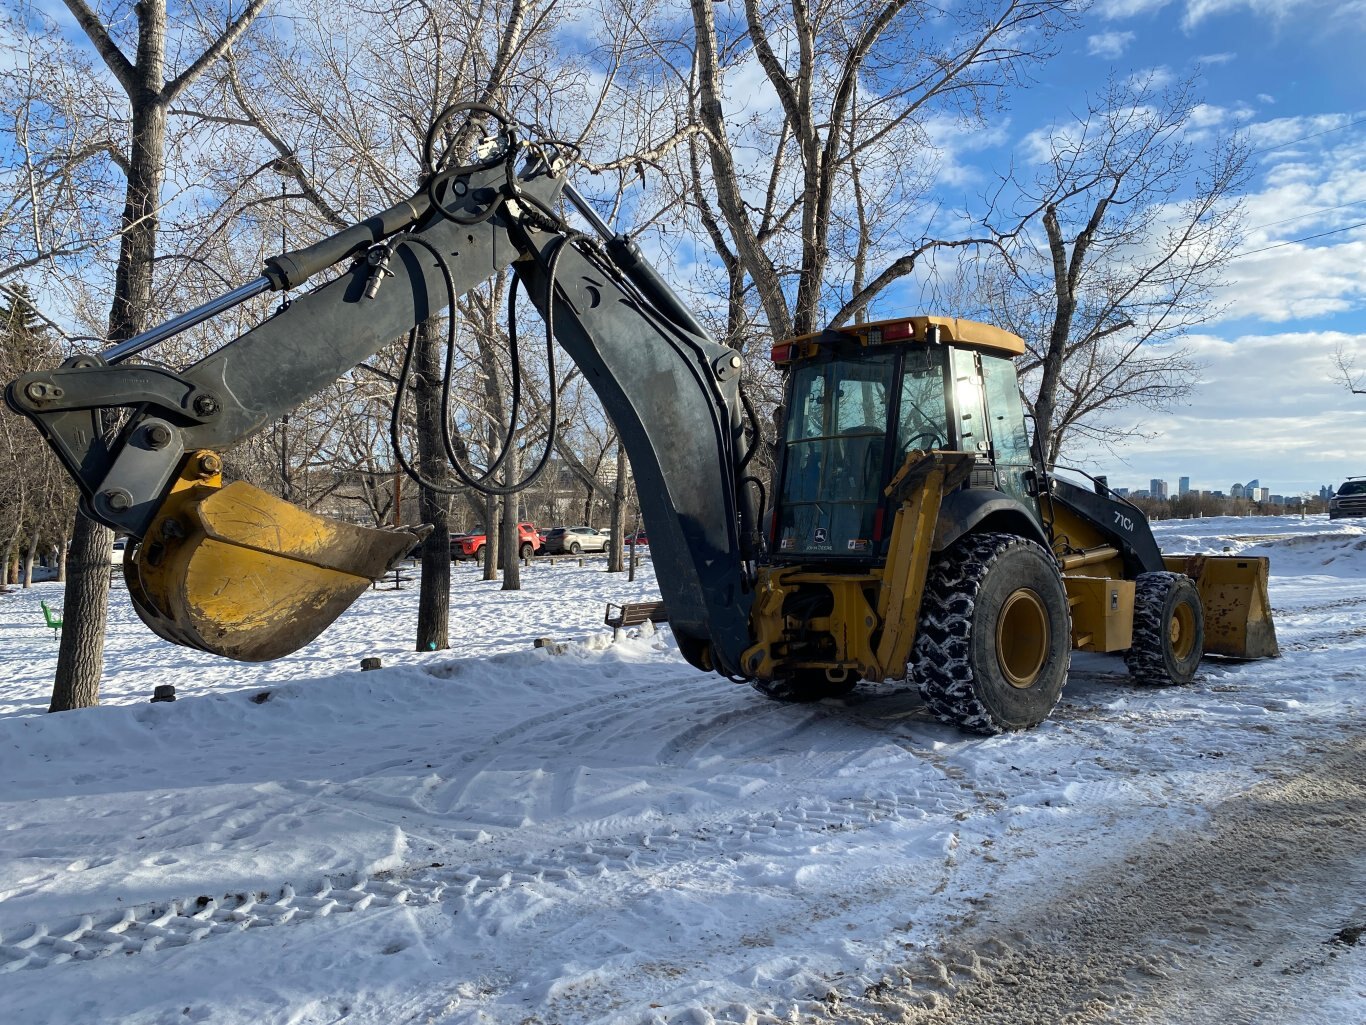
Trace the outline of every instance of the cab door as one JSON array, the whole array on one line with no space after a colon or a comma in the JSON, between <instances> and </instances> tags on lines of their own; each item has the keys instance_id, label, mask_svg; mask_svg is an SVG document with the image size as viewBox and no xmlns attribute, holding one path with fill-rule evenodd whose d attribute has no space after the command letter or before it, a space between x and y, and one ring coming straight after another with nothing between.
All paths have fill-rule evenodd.
<instances>
[{"instance_id":1,"label":"cab door","mask_svg":"<svg viewBox=\"0 0 1366 1025\"><path fill-rule=\"evenodd\" d=\"M990 436L985 414L985 404L977 352L955 348L951 350L952 396L956 448L960 451L975 453L981 462L989 458Z\"/></svg>"},{"instance_id":2,"label":"cab door","mask_svg":"<svg viewBox=\"0 0 1366 1025\"><path fill-rule=\"evenodd\" d=\"M1033 467L1032 457L1015 367L1009 359L982 354L980 361L987 405L992 457L996 468L999 488L1015 497L1031 510L1036 509L1036 500L1025 484Z\"/></svg>"}]
</instances>

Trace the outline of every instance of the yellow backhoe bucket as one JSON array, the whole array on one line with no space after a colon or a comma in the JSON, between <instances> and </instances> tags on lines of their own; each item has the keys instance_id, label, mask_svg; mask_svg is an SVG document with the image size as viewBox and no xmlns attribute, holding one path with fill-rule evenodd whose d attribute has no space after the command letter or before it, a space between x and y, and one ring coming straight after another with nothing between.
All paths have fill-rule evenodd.
<instances>
[{"instance_id":1,"label":"yellow backhoe bucket","mask_svg":"<svg viewBox=\"0 0 1366 1025\"><path fill-rule=\"evenodd\" d=\"M357 526L317 516L241 481L218 488L216 473L195 472L196 467L218 468L212 453L192 455L182 478L158 512L137 552L125 556L125 575L133 605L149 628L166 640L242 661L266 661L291 653L315 638L427 533L420 528L386 529Z\"/></svg>"},{"instance_id":2,"label":"yellow backhoe bucket","mask_svg":"<svg viewBox=\"0 0 1366 1025\"><path fill-rule=\"evenodd\" d=\"M1184 555L1163 555L1167 570L1186 574L1194 579L1203 605L1205 653L1247 659L1277 657L1279 653L1268 595L1269 558L1262 557Z\"/></svg>"}]
</instances>

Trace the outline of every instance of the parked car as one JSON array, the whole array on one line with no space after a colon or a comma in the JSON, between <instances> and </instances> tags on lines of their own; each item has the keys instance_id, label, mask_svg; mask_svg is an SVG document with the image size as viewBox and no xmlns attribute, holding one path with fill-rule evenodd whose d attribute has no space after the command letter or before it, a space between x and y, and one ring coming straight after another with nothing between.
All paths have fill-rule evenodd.
<instances>
[{"instance_id":1,"label":"parked car","mask_svg":"<svg viewBox=\"0 0 1366 1025\"><path fill-rule=\"evenodd\" d=\"M632 534L628 533L625 537L623 544L626 547L630 547L633 542L638 547L648 546L649 542L645 529L640 529Z\"/></svg>"},{"instance_id":2,"label":"parked car","mask_svg":"<svg viewBox=\"0 0 1366 1025\"><path fill-rule=\"evenodd\" d=\"M550 529L545 536L545 552L552 554L567 553L576 555L582 552L605 552L610 542L610 535L587 526L561 526Z\"/></svg>"},{"instance_id":3,"label":"parked car","mask_svg":"<svg viewBox=\"0 0 1366 1025\"><path fill-rule=\"evenodd\" d=\"M1345 518L1366 518L1366 477L1348 477L1328 502L1328 515L1330 520Z\"/></svg>"},{"instance_id":4,"label":"parked car","mask_svg":"<svg viewBox=\"0 0 1366 1025\"><path fill-rule=\"evenodd\" d=\"M483 552L487 542L487 534L481 527L471 533L451 534L451 552L453 560L478 560L483 558ZM518 523L519 541L518 553L520 558L527 559L544 549L545 539L530 522Z\"/></svg>"}]
</instances>

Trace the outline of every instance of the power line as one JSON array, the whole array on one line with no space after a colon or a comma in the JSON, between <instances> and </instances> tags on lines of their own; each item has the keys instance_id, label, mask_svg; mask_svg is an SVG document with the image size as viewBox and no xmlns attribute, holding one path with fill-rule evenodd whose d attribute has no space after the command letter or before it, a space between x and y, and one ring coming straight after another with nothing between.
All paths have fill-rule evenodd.
<instances>
[{"instance_id":1,"label":"power line","mask_svg":"<svg viewBox=\"0 0 1366 1025\"><path fill-rule=\"evenodd\" d=\"M1292 147L1313 139L1347 129L1362 124L1366 124L1366 118L1360 118L1341 125L1308 135L1296 140L1254 150L1250 155L1255 155Z\"/></svg>"},{"instance_id":2,"label":"power line","mask_svg":"<svg viewBox=\"0 0 1366 1025\"><path fill-rule=\"evenodd\" d=\"M1300 238L1284 241L1259 249L1236 254L1230 259L1235 259L1268 251L1299 243L1333 235L1366 226L1366 220L1336 229Z\"/></svg>"},{"instance_id":3,"label":"power line","mask_svg":"<svg viewBox=\"0 0 1366 1025\"><path fill-rule=\"evenodd\" d=\"M1331 207L1312 210L1276 221L1252 226L1246 230L1254 231L1329 212L1336 211L1366 204L1366 200L1358 200Z\"/></svg>"}]
</instances>

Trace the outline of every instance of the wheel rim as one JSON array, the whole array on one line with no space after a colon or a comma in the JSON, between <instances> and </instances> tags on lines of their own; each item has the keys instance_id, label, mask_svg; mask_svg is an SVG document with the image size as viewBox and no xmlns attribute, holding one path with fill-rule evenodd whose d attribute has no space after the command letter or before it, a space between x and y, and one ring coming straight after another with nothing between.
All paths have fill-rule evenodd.
<instances>
[{"instance_id":1,"label":"wheel rim","mask_svg":"<svg viewBox=\"0 0 1366 1025\"><path fill-rule=\"evenodd\" d=\"M1191 655L1195 641L1195 618L1193 608L1185 601L1178 603L1173 612L1168 629L1169 642L1172 653L1178 661L1183 661Z\"/></svg>"},{"instance_id":2,"label":"wheel rim","mask_svg":"<svg viewBox=\"0 0 1366 1025\"><path fill-rule=\"evenodd\" d=\"M1047 613L1041 598L1034 590L1021 588L1012 593L1006 600L997 621L996 632L996 644L998 663L1006 679L1013 688L1026 689L1036 682L1045 663L1051 640Z\"/></svg>"}]
</instances>

